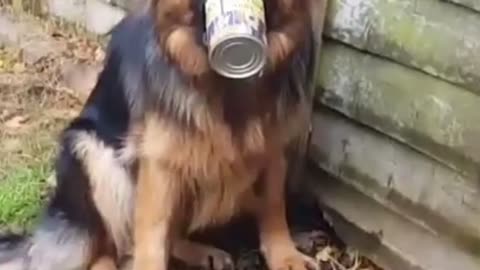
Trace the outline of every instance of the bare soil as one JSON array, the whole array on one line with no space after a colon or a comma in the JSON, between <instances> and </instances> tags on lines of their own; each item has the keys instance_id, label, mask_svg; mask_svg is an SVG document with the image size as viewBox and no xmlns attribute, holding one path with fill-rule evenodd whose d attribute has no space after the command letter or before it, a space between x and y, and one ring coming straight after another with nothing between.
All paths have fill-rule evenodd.
<instances>
[{"instance_id":1,"label":"bare soil","mask_svg":"<svg viewBox=\"0 0 480 270\"><path fill-rule=\"evenodd\" d=\"M58 134L67 122L77 114L86 97L85 93L67 86L66 79L77 76L75 70L69 71L68 68L77 65L86 65L102 62L103 50L98 42L89 37L81 35L76 31L64 27L56 21L43 21L26 14L16 14L6 7L0 9L0 61L0 228L17 229L31 226L40 211L49 187L53 182L52 162L55 152Z\"/></svg>"}]
</instances>

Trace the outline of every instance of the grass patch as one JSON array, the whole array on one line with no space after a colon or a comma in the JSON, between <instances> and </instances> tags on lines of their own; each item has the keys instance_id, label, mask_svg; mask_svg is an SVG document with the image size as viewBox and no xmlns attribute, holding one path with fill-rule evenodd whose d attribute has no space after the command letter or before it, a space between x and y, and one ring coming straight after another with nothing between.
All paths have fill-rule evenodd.
<instances>
[{"instance_id":1,"label":"grass patch","mask_svg":"<svg viewBox=\"0 0 480 270\"><path fill-rule=\"evenodd\" d=\"M61 126L59 123L56 128L50 127L42 130L36 129L24 134L19 134L16 136L0 136L0 179L0 229L18 230L16 229L30 229L40 214L45 203L49 189L51 185L48 180L52 177L53 169L52 163L55 151L55 135L57 131Z\"/></svg>"},{"instance_id":2,"label":"grass patch","mask_svg":"<svg viewBox=\"0 0 480 270\"><path fill-rule=\"evenodd\" d=\"M17 229L15 228L29 229L37 219L43 207L44 201L47 193L48 185L46 180L51 173L49 164L37 164L39 165L28 167L20 167L13 170L0 182L0 224L9 229Z\"/></svg>"},{"instance_id":3,"label":"grass patch","mask_svg":"<svg viewBox=\"0 0 480 270\"><path fill-rule=\"evenodd\" d=\"M66 123L75 116L81 103L67 92L51 83L56 80L56 62L52 63L49 69L40 69L36 66L25 65L19 58L15 50L0 48L0 230L19 230L30 229L39 215L45 203L50 185L48 180L53 174L52 164L57 144L57 136Z\"/></svg>"},{"instance_id":4,"label":"grass patch","mask_svg":"<svg viewBox=\"0 0 480 270\"><path fill-rule=\"evenodd\" d=\"M53 172L53 160L57 144L57 136L66 123L76 116L83 103L83 99L79 97L76 92L62 84L62 69L65 63L76 62L88 62L98 46L94 42L75 29L68 29L54 20L43 20L24 14L13 13L11 8L2 6L0 1L0 11L6 12L25 23L31 23L32 27L40 25L40 33L44 30L45 39L53 39L65 45L59 48L67 48L59 55L48 55L43 57L36 62L29 64L23 61L23 52L18 48L0 46L0 232L4 229L30 229L41 212L48 194Z\"/></svg>"}]
</instances>

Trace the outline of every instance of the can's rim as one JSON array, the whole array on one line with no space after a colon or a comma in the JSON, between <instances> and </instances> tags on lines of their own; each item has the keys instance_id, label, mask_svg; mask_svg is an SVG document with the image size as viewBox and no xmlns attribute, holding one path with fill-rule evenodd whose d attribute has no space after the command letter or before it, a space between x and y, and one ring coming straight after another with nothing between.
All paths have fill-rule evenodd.
<instances>
[{"instance_id":1,"label":"can's rim","mask_svg":"<svg viewBox=\"0 0 480 270\"><path fill-rule=\"evenodd\" d=\"M234 79L242 79L254 76L262 70L266 62L266 44L256 37L248 34L235 34L226 35L210 46L212 48L209 53L210 64L214 70L222 76ZM252 59L248 65L248 66L241 68L235 68L221 61L223 53L228 47L227 45L233 41L231 40L248 40L252 46ZM226 45L222 47L222 43L226 43Z\"/></svg>"}]
</instances>

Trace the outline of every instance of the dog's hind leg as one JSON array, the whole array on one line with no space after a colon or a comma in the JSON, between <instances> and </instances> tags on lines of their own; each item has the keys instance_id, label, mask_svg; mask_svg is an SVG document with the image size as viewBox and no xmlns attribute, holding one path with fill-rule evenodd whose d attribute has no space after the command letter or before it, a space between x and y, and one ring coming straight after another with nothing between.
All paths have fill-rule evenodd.
<instances>
[{"instance_id":1,"label":"dog's hind leg","mask_svg":"<svg viewBox=\"0 0 480 270\"><path fill-rule=\"evenodd\" d=\"M71 134L75 154L82 162L83 167L88 177L92 200L100 216L108 236L113 242L118 256L123 256L130 248L132 244L132 234L131 234L133 218L134 198L134 186L132 178L129 172L126 168L129 164L122 164L118 157L118 153L113 147L108 145L98 136L92 132L79 131Z\"/></svg>"}]
</instances>

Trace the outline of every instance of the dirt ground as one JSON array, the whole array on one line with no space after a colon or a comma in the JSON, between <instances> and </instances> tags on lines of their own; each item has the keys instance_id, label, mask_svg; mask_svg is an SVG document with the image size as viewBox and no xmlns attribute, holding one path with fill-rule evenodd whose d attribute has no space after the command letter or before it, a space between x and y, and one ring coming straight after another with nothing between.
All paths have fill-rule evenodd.
<instances>
[{"instance_id":1,"label":"dirt ground","mask_svg":"<svg viewBox=\"0 0 480 270\"><path fill-rule=\"evenodd\" d=\"M60 26L56 21L42 21L24 14L14 14L6 8L0 8L0 16L2 20L0 40L0 227L16 228L30 226L37 216L49 185L53 184L52 163L58 134L67 121L76 115L85 98L85 94L77 90L66 87L70 70L79 65L101 61L103 52L97 42ZM9 36L17 37L13 40L7 40ZM50 44L50 48L45 48L45 44ZM5 20L10 23L6 25Z\"/></svg>"},{"instance_id":2,"label":"dirt ground","mask_svg":"<svg viewBox=\"0 0 480 270\"><path fill-rule=\"evenodd\" d=\"M26 54L33 54L24 44L35 47L38 43L26 40L17 44L0 41L0 230L28 230L33 226L51 189L55 183L52 167L56 149L57 136L66 123L77 114L86 97L85 87L90 87L95 80L95 68L101 65L104 55L101 44L96 40L76 28L71 28L54 21L41 21L25 14L13 14L8 9L0 8L0 16L7 16L13 21L28 25L28 32L39 31L35 37L55 46L50 54L42 54L45 50L40 53L40 57L33 57ZM320 212L302 207L295 211L291 221L299 248L317 259L323 270L379 270L368 259L361 256L354 250L343 245L325 223ZM242 225L232 227L214 242L235 254L237 269L264 269L264 264L256 248L257 244L251 235L256 235ZM230 235L236 236L233 240Z\"/></svg>"}]
</instances>

